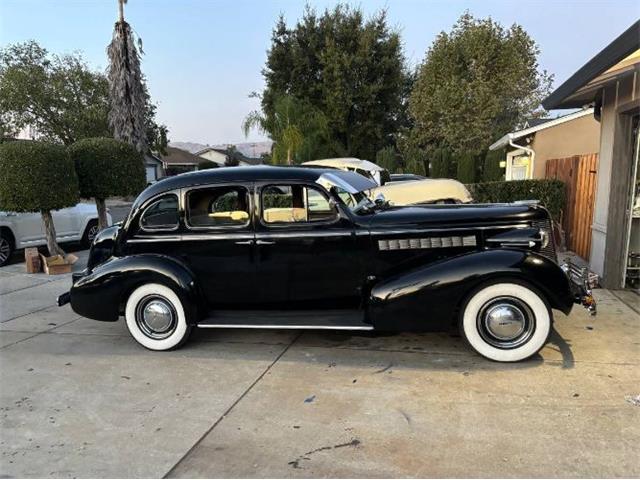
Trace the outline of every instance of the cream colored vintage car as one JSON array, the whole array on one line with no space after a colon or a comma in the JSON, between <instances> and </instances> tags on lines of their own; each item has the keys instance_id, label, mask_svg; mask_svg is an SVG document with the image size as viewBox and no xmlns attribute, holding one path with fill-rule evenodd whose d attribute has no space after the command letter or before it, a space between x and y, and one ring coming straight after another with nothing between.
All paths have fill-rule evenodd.
<instances>
[{"instance_id":1,"label":"cream colored vintage car","mask_svg":"<svg viewBox=\"0 0 640 480\"><path fill-rule=\"evenodd\" d=\"M420 180L412 180L389 183L390 175L388 171L372 162L355 158L333 158L327 159L315 160L303 163L304 166L311 166L324 167L356 172L375 181L379 186L369 191L370 198L374 199L381 195L393 205L405 205L447 203L468 203L473 200L465 185L453 179L435 179L427 178Z\"/></svg>"}]
</instances>

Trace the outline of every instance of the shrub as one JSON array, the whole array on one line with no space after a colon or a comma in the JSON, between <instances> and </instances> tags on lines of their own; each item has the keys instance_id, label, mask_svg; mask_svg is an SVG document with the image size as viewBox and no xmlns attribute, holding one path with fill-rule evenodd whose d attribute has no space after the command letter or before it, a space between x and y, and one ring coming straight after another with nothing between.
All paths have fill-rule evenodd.
<instances>
[{"instance_id":1,"label":"shrub","mask_svg":"<svg viewBox=\"0 0 640 480\"><path fill-rule=\"evenodd\" d=\"M457 171L457 164L450 151L444 147L435 149L431 159L429 173L431 178L455 178Z\"/></svg>"},{"instance_id":2,"label":"shrub","mask_svg":"<svg viewBox=\"0 0 640 480\"><path fill-rule=\"evenodd\" d=\"M100 228L106 228L106 212L105 199L114 196L129 196L136 195L146 186L146 178L143 157L132 145L110 138L89 138L80 140L68 147L70 157L74 162L79 181L81 197L95 199L98 210Z\"/></svg>"},{"instance_id":3,"label":"shrub","mask_svg":"<svg viewBox=\"0 0 640 480\"><path fill-rule=\"evenodd\" d=\"M385 169L389 171L389 173L395 173L399 168L398 156L394 147L392 146L387 146L377 151L376 154L375 163Z\"/></svg>"},{"instance_id":4,"label":"shrub","mask_svg":"<svg viewBox=\"0 0 640 480\"><path fill-rule=\"evenodd\" d=\"M56 242L56 234L50 210L56 210L75 205L79 201L78 189L78 179L72 162L63 146L32 141L14 141L0 144L0 170L2 177L0 184L0 210L19 212L41 212L50 255L65 254Z\"/></svg>"},{"instance_id":5,"label":"shrub","mask_svg":"<svg viewBox=\"0 0 640 480\"><path fill-rule=\"evenodd\" d=\"M555 220L559 221L561 213L565 205L565 188L564 183L558 180L543 180L529 180L490 182L468 184L467 186L475 202L482 203L506 203L521 200L538 200L548 209Z\"/></svg>"},{"instance_id":6,"label":"shrub","mask_svg":"<svg viewBox=\"0 0 640 480\"><path fill-rule=\"evenodd\" d=\"M458 156L457 169L457 173L456 177L460 182L465 183L473 183L477 180L476 169L476 163L477 157L471 153L465 153Z\"/></svg>"},{"instance_id":7,"label":"shrub","mask_svg":"<svg viewBox=\"0 0 640 480\"><path fill-rule=\"evenodd\" d=\"M502 150L488 151L484 159L482 181L487 182L498 181L503 180L504 176L503 170L500 166L500 162L505 160L505 151L501 149Z\"/></svg>"},{"instance_id":8,"label":"shrub","mask_svg":"<svg viewBox=\"0 0 640 480\"><path fill-rule=\"evenodd\" d=\"M197 166L198 170L202 170L214 168L218 168L218 164L212 161L208 160L203 160L199 162Z\"/></svg>"}]
</instances>

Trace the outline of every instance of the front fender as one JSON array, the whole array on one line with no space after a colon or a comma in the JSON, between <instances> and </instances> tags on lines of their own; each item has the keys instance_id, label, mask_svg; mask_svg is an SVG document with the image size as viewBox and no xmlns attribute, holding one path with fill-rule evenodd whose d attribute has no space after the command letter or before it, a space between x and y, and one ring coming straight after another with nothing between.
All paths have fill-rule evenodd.
<instances>
[{"instance_id":1,"label":"front fender","mask_svg":"<svg viewBox=\"0 0 640 480\"><path fill-rule=\"evenodd\" d=\"M182 301L188 322L196 323L203 308L201 292L195 277L188 267L174 258L157 254L142 254L124 257L114 257L97 266L88 274L80 278L70 289L70 302L73 310L80 315L93 319L107 321L116 321L121 313L121 309L130 293L139 286L146 283L159 283L173 289Z\"/></svg>"},{"instance_id":2,"label":"front fender","mask_svg":"<svg viewBox=\"0 0 640 480\"><path fill-rule=\"evenodd\" d=\"M540 292L550 307L569 313L574 301L568 278L558 265L544 257L528 251L505 249L492 249L462 255L419 267L378 282L371 290L369 300L369 315L376 329L401 330L446 330L457 321L459 309L466 298L474 289L487 282L508 280L530 284Z\"/></svg>"}]
</instances>

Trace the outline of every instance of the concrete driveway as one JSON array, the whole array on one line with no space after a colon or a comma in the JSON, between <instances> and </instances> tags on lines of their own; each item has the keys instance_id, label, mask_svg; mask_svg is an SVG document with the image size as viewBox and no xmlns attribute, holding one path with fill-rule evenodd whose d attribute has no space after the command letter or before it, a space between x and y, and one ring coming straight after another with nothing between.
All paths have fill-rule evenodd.
<instances>
[{"instance_id":1,"label":"concrete driveway","mask_svg":"<svg viewBox=\"0 0 640 480\"><path fill-rule=\"evenodd\" d=\"M640 316L609 291L599 290L600 315L594 320L578 307L569 318L558 312L553 340L535 359L510 366L486 361L467 349L459 338L443 334L404 334L383 336L287 331L197 331L183 349L166 353L147 352L130 338L123 322L103 323L80 318L67 307L54 307L54 297L69 287L69 276L25 275L21 264L0 269L0 477L341 477L640 477L640 409L636 399L640 392Z\"/></svg>"}]
</instances>

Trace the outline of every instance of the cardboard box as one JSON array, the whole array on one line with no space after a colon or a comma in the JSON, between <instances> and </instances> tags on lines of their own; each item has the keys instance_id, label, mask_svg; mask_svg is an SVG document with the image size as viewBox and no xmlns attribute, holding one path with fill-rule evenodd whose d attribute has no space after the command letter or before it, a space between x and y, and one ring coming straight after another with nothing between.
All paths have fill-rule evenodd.
<instances>
[{"instance_id":1,"label":"cardboard box","mask_svg":"<svg viewBox=\"0 0 640 480\"><path fill-rule=\"evenodd\" d=\"M25 257L26 273L38 273L42 271L42 264L41 260L40 255L37 248L30 247L25 249Z\"/></svg>"},{"instance_id":2,"label":"cardboard box","mask_svg":"<svg viewBox=\"0 0 640 480\"><path fill-rule=\"evenodd\" d=\"M47 257L41 254L40 256L41 258L44 271L49 275L63 274L71 272L71 267L79 258L72 254L67 254L66 257L59 255Z\"/></svg>"}]
</instances>

